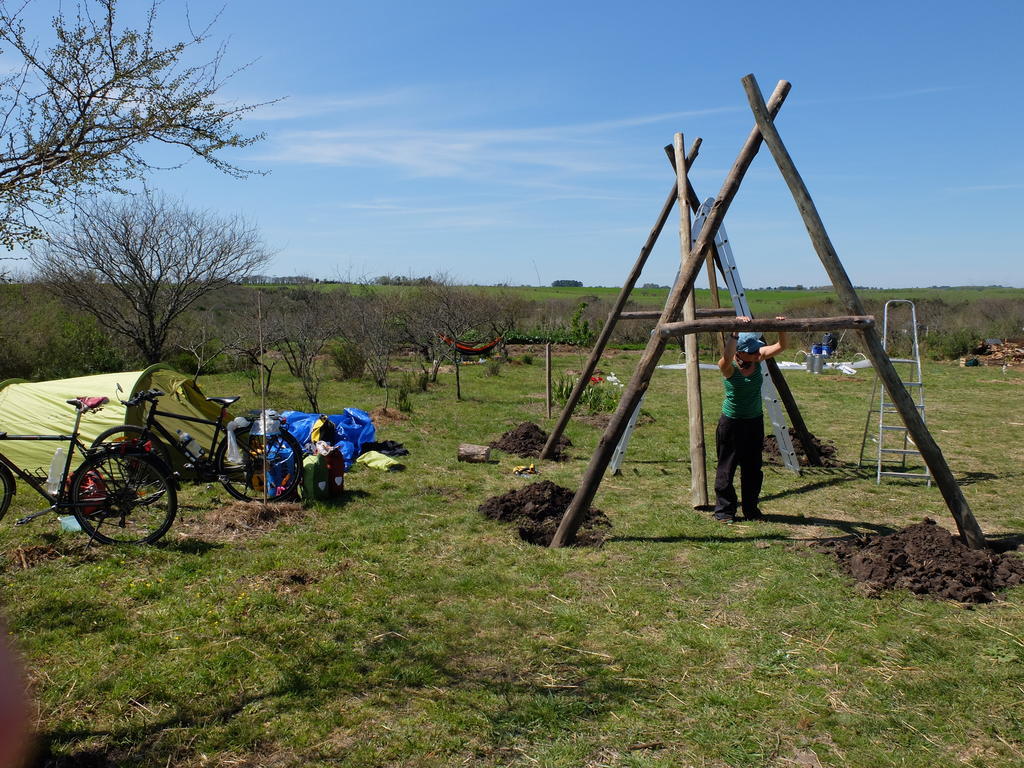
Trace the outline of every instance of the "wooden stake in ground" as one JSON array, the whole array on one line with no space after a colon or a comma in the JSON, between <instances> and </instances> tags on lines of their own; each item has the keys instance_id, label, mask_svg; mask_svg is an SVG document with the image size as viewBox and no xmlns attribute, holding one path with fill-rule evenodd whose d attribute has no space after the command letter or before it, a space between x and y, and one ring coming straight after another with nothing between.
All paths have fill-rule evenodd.
<instances>
[{"instance_id":1,"label":"wooden stake in ground","mask_svg":"<svg viewBox=\"0 0 1024 768\"><path fill-rule=\"evenodd\" d=\"M546 399L546 417L550 420L552 409L552 370L551 343L545 344L545 361L546 383L546 389L545 393Z\"/></svg>"},{"instance_id":2,"label":"wooden stake in ground","mask_svg":"<svg viewBox=\"0 0 1024 768\"><path fill-rule=\"evenodd\" d=\"M910 436L929 468L955 521L962 539L972 548L986 547L985 537L943 456L884 349L874 325L860 330L866 353L901 416ZM847 311L852 314L864 315L863 306L833 246L806 187L781 139L763 99L753 74L744 77L742 82L759 129L791 191L816 251Z\"/></svg>"},{"instance_id":3,"label":"wooden stake in ground","mask_svg":"<svg viewBox=\"0 0 1024 768\"><path fill-rule=\"evenodd\" d=\"M654 224L617 298L593 347L589 358L561 413L557 422L552 428L546 442L539 455L543 459L551 458L581 396L590 379L615 327L616 323L669 216L677 198L677 191L675 184L670 191ZM701 141L698 137L692 146L686 163L688 168L695 161Z\"/></svg>"},{"instance_id":4,"label":"wooden stake in ground","mask_svg":"<svg viewBox=\"0 0 1024 768\"><path fill-rule=\"evenodd\" d=\"M691 502L694 507L706 506L709 500L707 484L704 430L698 348L696 335L689 335L684 339L689 430L689 450L691 466ZM692 235L689 205L685 203L687 195L687 175L677 173L677 184L683 184L682 188L676 187L680 202L679 209L680 264L685 263L690 247ZM683 320L696 320L695 293L691 288L683 306ZM680 167L684 162L682 142L682 134L676 133L674 139L674 155L676 168Z\"/></svg>"}]
</instances>

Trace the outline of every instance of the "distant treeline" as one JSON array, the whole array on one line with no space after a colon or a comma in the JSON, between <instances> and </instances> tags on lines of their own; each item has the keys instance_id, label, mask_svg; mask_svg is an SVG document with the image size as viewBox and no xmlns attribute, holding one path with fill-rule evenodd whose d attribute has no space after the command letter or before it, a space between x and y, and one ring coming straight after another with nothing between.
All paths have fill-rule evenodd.
<instances>
[{"instance_id":1,"label":"distant treeline","mask_svg":"<svg viewBox=\"0 0 1024 768\"><path fill-rule=\"evenodd\" d=\"M316 351L319 360L331 345L347 342L346 355L357 345L370 365L383 354L413 354L432 361L445 353L438 334L472 344L484 344L500 336L505 344L568 344L585 347L591 344L603 327L619 292L619 288L561 287L460 286L429 278L383 278L359 285L297 277L267 279L256 284L230 286L195 303L176 325L163 359L180 370L246 369L260 363L282 359L282 351L333 324L336 328ZM0 284L0 379L19 377L32 379L55 378L135 368L145 363L127 339L66 304L44 283ZM907 298L915 303L920 340L925 356L948 360L968 353L984 338L1024 338L1024 288L984 287L893 289L860 289L858 293L868 313L875 315L880 326L886 300ZM759 289L746 292L754 316L827 317L848 314L835 292L831 289ZM610 344L621 347L643 347L649 338L653 320L617 322ZM624 310L661 309L668 289L647 285L634 291ZM261 359L255 339L258 294L262 295L263 336L277 356ZM793 357L820 340L820 334L790 334ZM852 355L861 350L855 333L842 335L839 354ZM706 358L717 354L717 336L702 334L697 341ZM697 307L711 307L710 291L697 290ZM373 377L385 381L387 367L382 367Z\"/></svg>"}]
</instances>

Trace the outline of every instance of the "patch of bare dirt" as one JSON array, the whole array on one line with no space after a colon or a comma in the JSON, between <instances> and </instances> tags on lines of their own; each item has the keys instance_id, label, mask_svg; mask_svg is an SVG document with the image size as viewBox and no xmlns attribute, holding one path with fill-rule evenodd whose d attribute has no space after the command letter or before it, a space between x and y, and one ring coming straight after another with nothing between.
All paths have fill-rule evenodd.
<instances>
[{"instance_id":1,"label":"patch of bare dirt","mask_svg":"<svg viewBox=\"0 0 1024 768\"><path fill-rule=\"evenodd\" d=\"M885 590L906 589L917 595L968 603L984 603L996 599L995 593L1024 583L1024 557L1011 552L1000 554L987 550L971 549L928 517L922 522L889 534L847 538L815 544L813 548L834 556L841 568L859 582L860 591L874 598Z\"/></svg>"},{"instance_id":2,"label":"patch of bare dirt","mask_svg":"<svg viewBox=\"0 0 1024 768\"><path fill-rule=\"evenodd\" d=\"M52 545L35 545L31 546L20 546L6 553L10 564L16 568L27 569L34 567L42 563L64 557L67 553L58 549Z\"/></svg>"},{"instance_id":3,"label":"patch of bare dirt","mask_svg":"<svg viewBox=\"0 0 1024 768\"><path fill-rule=\"evenodd\" d=\"M836 447L833 441L823 441L811 434L812 444L816 447L821 458L821 467L835 467L840 465ZM765 463L776 465L783 465L782 456L774 434L766 434L763 443L763 454ZM789 432L792 443L799 462L801 466L808 466L809 462L805 448L801 440L797 437L795 429L790 427Z\"/></svg>"},{"instance_id":4,"label":"patch of bare dirt","mask_svg":"<svg viewBox=\"0 0 1024 768\"><path fill-rule=\"evenodd\" d=\"M370 412L371 419L376 427L402 421L408 420L411 416L396 409L390 408L378 407Z\"/></svg>"},{"instance_id":5,"label":"patch of bare dirt","mask_svg":"<svg viewBox=\"0 0 1024 768\"><path fill-rule=\"evenodd\" d=\"M489 447L523 458L538 458L547 440L549 435L536 424L531 422L523 422L514 429L504 433L499 439L491 443ZM552 459L557 461L568 459L563 450L573 444L563 436L559 440L553 452Z\"/></svg>"},{"instance_id":6,"label":"patch of bare dirt","mask_svg":"<svg viewBox=\"0 0 1024 768\"><path fill-rule=\"evenodd\" d=\"M528 542L544 546L549 545L574 495L572 491L546 480L487 499L479 508L480 512L490 518L517 526L520 537ZM611 524L606 515L592 506L584 515L574 543L577 546L598 546L604 542Z\"/></svg>"},{"instance_id":7,"label":"patch of bare dirt","mask_svg":"<svg viewBox=\"0 0 1024 768\"><path fill-rule=\"evenodd\" d=\"M175 527L181 534L222 541L258 535L270 531L283 522L300 519L305 516L306 510L301 503L293 502L268 503L236 501L208 512L203 519L181 520Z\"/></svg>"}]
</instances>

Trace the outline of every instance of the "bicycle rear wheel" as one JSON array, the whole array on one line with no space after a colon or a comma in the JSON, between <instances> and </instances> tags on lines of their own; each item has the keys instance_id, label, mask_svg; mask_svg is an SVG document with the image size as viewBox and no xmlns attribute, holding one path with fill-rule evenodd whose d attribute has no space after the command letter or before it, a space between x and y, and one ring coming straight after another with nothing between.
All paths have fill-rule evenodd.
<instances>
[{"instance_id":1,"label":"bicycle rear wheel","mask_svg":"<svg viewBox=\"0 0 1024 768\"><path fill-rule=\"evenodd\" d=\"M274 502L294 498L301 477L303 453L301 445L291 434L282 430L278 435L252 435L250 428L234 432L239 450L239 457L228 456L229 436L221 441L216 453L215 464L219 480L230 494L236 498L246 501L263 500L265 491L267 501Z\"/></svg>"},{"instance_id":2,"label":"bicycle rear wheel","mask_svg":"<svg viewBox=\"0 0 1024 768\"><path fill-rule=\"evenodd\" d=\"M177 505L175 487L158 461L144 454L120 454L114 451L105 451L90 456L76 471L72 478L70 494L74 515L83 531L99 542L111 544L143 544L155 542L166 533L175 518Z\"/></svg>"}]
</instances>

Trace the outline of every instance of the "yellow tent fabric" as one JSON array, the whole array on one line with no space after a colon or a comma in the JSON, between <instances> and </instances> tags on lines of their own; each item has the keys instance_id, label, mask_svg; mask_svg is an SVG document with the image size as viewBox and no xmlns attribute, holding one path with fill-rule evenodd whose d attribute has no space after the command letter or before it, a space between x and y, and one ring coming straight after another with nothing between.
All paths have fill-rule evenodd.
<instances>
[{"instance_id":1,"label":"yellow tent fabric","mask_svg":"<svg viewBox=\"0 0 1024 768\"><path fill-rule=\"evenodd\" d=\"M80 425L80 440L87 446L104 430L120 424L141 424L142 408L127 409L119 401L144 390L157 388L167 393L159 401L159 410L216 421L221 408L205 400L192 377L177 372L165 365L158 364L141 371L112 373L41 382L9 380L0 383L0 430L12 435L45 434L71 434L76 412L65 400L83 396L107 396L111 401L99 411L85 414ZM68 444L49 441L24 441L0 440L0 451L19 467L30 472L47 471L56 447ZM176 428L188 432L208 450L215 427L163 417L159 420L174 435Z\"/></svg>"}]
</instances>

